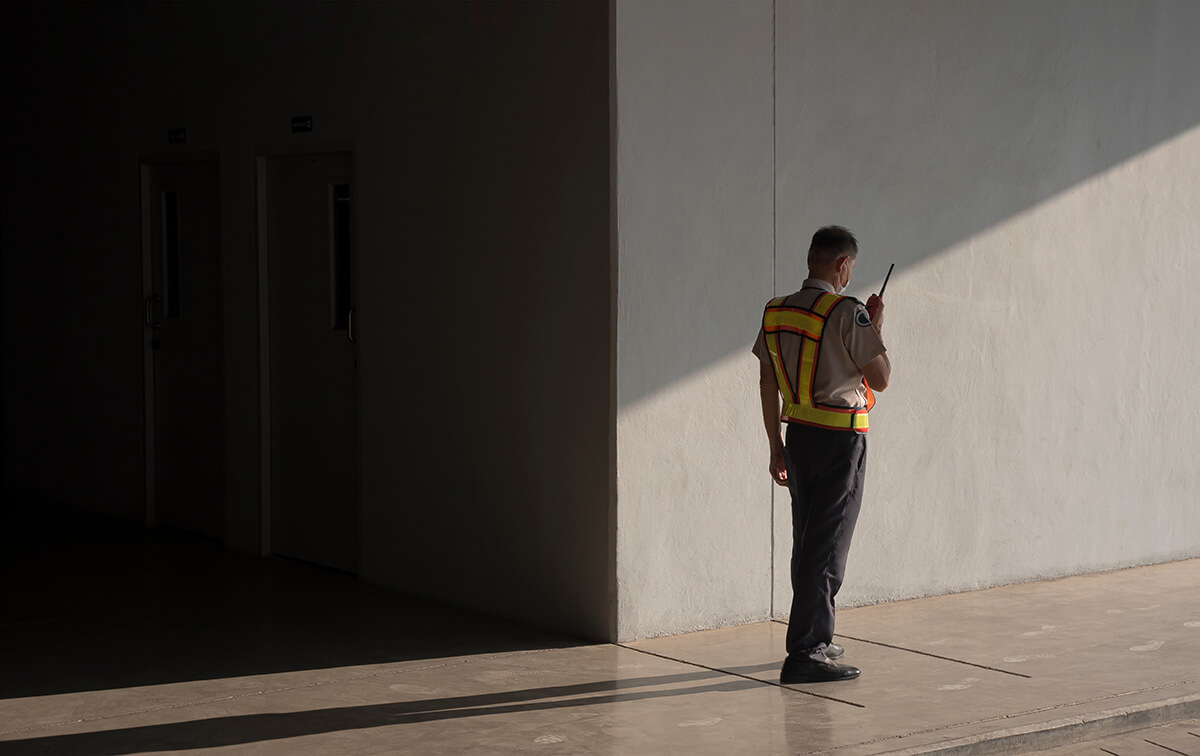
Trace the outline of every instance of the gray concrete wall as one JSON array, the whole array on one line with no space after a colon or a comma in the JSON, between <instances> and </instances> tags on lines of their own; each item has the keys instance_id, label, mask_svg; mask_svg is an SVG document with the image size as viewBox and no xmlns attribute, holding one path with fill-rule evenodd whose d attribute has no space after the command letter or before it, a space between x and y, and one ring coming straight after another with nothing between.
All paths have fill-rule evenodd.
<instances>
[{"instance_id":1,"label":"gray concrete wall","mask_svg":"<svg viewBox=\"0 0 1200 756\"><path fill-rule=\"evenodd\" d=\"M1196 327L1185 303L1200 282L1196 258L1200 105L1195 80L1200 8L1182 3L785 2L770 3L617 3L619 249L618 442L620 636L628 639L787 613L790 515L785 492L773 490L766 477L767 451L758 416L755 364L747 354L765 299L799 287L808 239L818 226L838 222L858 232L862 250L851 292L866 297L894 260L885 333L896 372L872 416L866 499L841 603L859 604L1192 556L1200 553L1200 479L1191 460L1197 447Z\"/></svg>"},{"instance_id":2,"label":"gray concrete wall","mask_svg":"<svg viewBox=\"0 0 1200 756\"><path fill-rule=\"evenodd\" d=\"M616 4L618 297L617 369L618 637L627 638L761 619L769 611L771 506L769 485L751 451L758 445L757 376L743 346L754 337L753 310L772 286L771 3L630 3Z\"/></svg>"},{"instance_id":3,"label":"gray concrete wall","mask_svg":"<svg viewBox=\"0 0 1200 756\"><path fill-rule=\"evenodd\" d=\"M11 149L3 190L4 489L139 520L143 514L142 347L138 160L152 153L211 152L221 159L224 231L227 543L252 552L259 544L258 261L255 231L255 155L260 151L348 148L355 150L359 278L362 576L408 592L595 637L609 636L612 614L610 300L608 98L608 14L604 3L42 4L3 6L5 142ZM312 134L290 134L290 116L313 115ZM187 145L168 146L167 129L186 127Z\"/></svg>"},{"instance_id":4,"label":"gray concrete wall","mask_svg":"<svg viewBox=\"0 0 1200 756\"><path fill-rule=\"evenodd\" d=\"M363 465L365 574L413 592L595 638L610 637L613 599L611 445L608 63L608 15L603 3L475 5L472 13L496 14L497 25L443 52L435 63L451 68L446 78L403 75L407 103L400 135L382 118L362 150L393 157L363 176L364 212L379 219L361 238L376 253L362 279L363 335Z\"/></svg>"},{"instance_id":5,"label":"gray concrete wall","mask_svg":"<svg viewBox=\"0 0 1200 756\"><path fill-rule=\"evenodd\" d=\"M877 287L889 261L898 265L888 291L887 338L895 368L893 384L873 414L867 497L844 599L849 603L886 600L1200 555L1200 477L1192 460L1200 438L1196 383L1186 378L1200 367L1196 325L1185 304L1199 285L1200 101L1194 72L1200 68L1200 6L1180 3L866 3L780 3L777 19L778 277L781 291L803 275L798 251L814 227L829 218L853 227L864 242L856 289L863 298ZM776 608L788 586L776 582Z\"/></svg>"}]
</instances>

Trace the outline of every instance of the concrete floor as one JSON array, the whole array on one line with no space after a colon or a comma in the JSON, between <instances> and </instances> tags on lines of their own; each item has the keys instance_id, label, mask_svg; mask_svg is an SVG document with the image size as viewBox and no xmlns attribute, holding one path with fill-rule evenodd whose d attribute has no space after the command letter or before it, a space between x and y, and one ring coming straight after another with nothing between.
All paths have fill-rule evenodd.
<instances>
[{"instance_id":1,"label":"concrete floor","mask_svg":"<svg viewBox=\"0 0 1200 756\"><path fill-rule=\"evenodd\" d=\"M838 626L847 661L864 669L856 682L783 687L776 684L786 625L770 622L625 644L591 644L396 596L343 575L284 560L258 560L186 538L87 523L71 532L36 538L6 527L0 626L0 754L252 753L257 754L730 754L1025 753L1200 716L1200 560L841 611Z\"/></svg>"},{"instance_id":2,"label":"concrete floor","mask_svg":"<svg viewBox=\"0 0 1200 756\"><path fill-rule=\"evenodd\" d=\"M1169 756L1175 754L1194 756L1200 753L1200 718L1144 729L1111 737L1069 745L1037 752L1037 756Z\"/></svg>"}]
</instances>

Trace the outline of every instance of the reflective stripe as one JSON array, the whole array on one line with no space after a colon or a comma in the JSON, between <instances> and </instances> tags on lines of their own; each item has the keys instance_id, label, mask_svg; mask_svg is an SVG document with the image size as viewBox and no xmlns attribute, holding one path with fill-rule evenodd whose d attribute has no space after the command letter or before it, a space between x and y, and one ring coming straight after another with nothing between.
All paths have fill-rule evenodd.
<instances>
[{"instance_id":1,"label":"reflective stripe","mask_svg":"<svg viewBox=\"0 0 1200 756\"><path fill-rule=\"evenodd\" d=\"M823 292L814 303L812 310L822 318L826 318L834 306L845 297L828 292Z\"/></svg>"},{"instance_id":2,"label":"reflective stripe","mask_svg":"<svg viewBox=\"0 0 1200 756\"><path fill-rule=\"evenodd\" d=\"M797 393L799 397L796 401L805 406L816 406L813 397L813 391L819 347L819 341L807 338L802 341L799 360Z\"/></svg>"},{"instance_id":3,"label":"reflective stripe","mask_svg":"<svg viewBox=\"0 0 1200 756\"><path fill-rule=\"evenodd\" d=\"M767 309L764 315L764 334L776 379L776 381L785 403L794 402L795 399L782 362L782 354L779 342L778 328L768 327L766 323L767 313L771 313L776 308L782 307L788 297L783 296L774 298L768 302Z\"/></svg>"},{"instance_id":4,"label":"reflective stripe","mask_svg":"<svg viewBox=\"0 0 1200 756\"><path fill-rule=\"evenodd\" d=\"M794 402L795 398L792 391L783 366L781 349L779 342L779 334L775 332L764 334L767 344L777 383L785 403Z\"/></svg>"},{"instance_id":5,"label":"reflective stripe","mask_svg":"<svg viewBox=\"0 0 1200 756\"><path fill-rule=\"evenodd\" d=\"M816 404L813 398L813 388L823 328L828 314L844 297L823 291L810 308L785 307L786 297L778 297L771 300L764 311L763 322L764 336L783 402L781 419L820 427L864 432L868 430L868 411L874 404L874 394L864 380L868 409L843 408ZM797 367L797 385L794 392L789 382L783 362L780 341L782 332L801 338L800 358Z\"/></svg>"},{"instance_id":6,"label":"reflective stripe","mask_svg":"<svg viewBox=\"0 0 1200 756\"><path fill-rule=\"evenodd\" d=\"M769 308L764 316L763 327L769 332L786 331L818 340L820 339L824 323L824 319L810 312L793 308L782 309Z\"/></svg>"},{"instance_id":7,"label":"reflective stripe","mask_svg":"<svg viewBox=\"0 0 1200 756\"><path fill-rule=\"evenodd\" d=\"M783 419L794 421L826 428L863 431L868 431L868 411L864 409L817 407L805 406L798 404L790 404L785 402L782 414Z\"/></svg>"}]
</instances>

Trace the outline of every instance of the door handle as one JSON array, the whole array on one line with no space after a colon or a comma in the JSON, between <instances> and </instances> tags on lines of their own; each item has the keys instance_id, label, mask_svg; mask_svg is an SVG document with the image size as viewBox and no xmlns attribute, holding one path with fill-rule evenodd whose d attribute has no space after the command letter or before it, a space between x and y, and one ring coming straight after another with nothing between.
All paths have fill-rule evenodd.
<instances>
[{"instance_id":1,"label":"door handle","mask_svg":"<svg viewBox=\"0 0 1200 756\"><path fill-rule=\"evenodd\" d=\"M145 326L151 328L157 328L161 325L160 321L154 319L153 309L155 304L159 302L161 298L157 295L151 295L144 298L144 318Z\"/></svg>"},{"instance_id":2,"label":"door handle","mask_svg":"<svg viewBox=\"0 0 1200 756\"><path fill-rule=\"evenodd\" d=\"M356 341L354 333L354 320L355 308L351 308L348 313L347 329L348 339L351 343L355 343Z\"/></svg>"}]
</instances>

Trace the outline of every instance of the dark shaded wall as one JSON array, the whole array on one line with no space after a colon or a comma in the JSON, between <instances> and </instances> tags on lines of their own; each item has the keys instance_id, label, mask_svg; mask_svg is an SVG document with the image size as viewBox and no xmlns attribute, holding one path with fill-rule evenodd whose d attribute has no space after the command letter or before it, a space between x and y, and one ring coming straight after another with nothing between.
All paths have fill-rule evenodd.
<instances>
[{"instance_id":1,"label":"dark shaded wall","mask_svg":"<svg viewBox=\"0 0 1200 756\"><path fill-rule=\"evenodd\" d=\"M125 60L98 57L97 51L75 56L96 32L104 33L110 20L93 8L86 22L70 23L47 7L21 4L3 6L4 143L9 146L0 197L0 232L3 245L3 484L6 492L65 502L130 519L140 518L143 509L141 323L135 311L141 300L141 260L139 251L136 152L115 148L114 137L123 120L114 114L129 110L131 94L123 85L102 99L96 91L105 74L127 69Z\"/></svg>"},{"instance_id":2,"label":"dark shaded wall","mask_svg":"<svg viewBox=\"0 0 1200 756\"><path fill-rule=\"evenodd\" d=\"M354 149L359 261L361 573L365 579L410 592L594 637L610 637L613 625L609 200L608 8L605 3L203 4L42 4L6 4L0 9L6 107L3 138L11 147L0 205L3 249L3 486L6 493L73 504L136 522L144 513L143 343L138 164L147 155L208 152L221 163L225 364L225 541L245 551L258 549L260 474L255 156L266 151ZM289 118L313 115L313 133L290 134ZM167 130L186 127L187 145L167 145Z\"/></svg>"}]
</instances>

